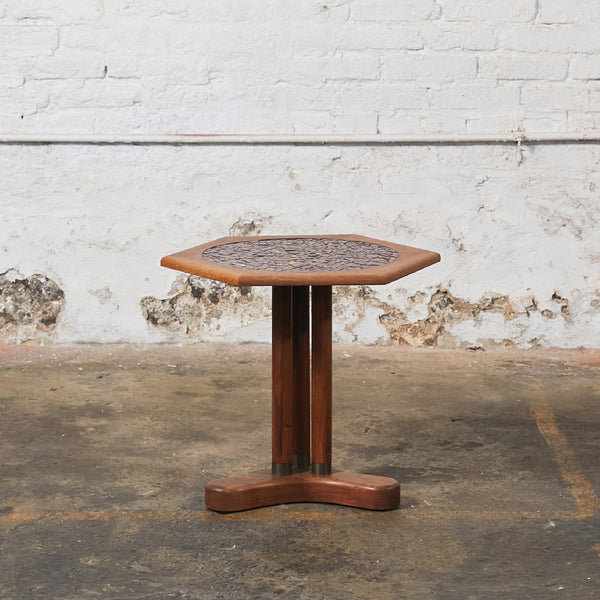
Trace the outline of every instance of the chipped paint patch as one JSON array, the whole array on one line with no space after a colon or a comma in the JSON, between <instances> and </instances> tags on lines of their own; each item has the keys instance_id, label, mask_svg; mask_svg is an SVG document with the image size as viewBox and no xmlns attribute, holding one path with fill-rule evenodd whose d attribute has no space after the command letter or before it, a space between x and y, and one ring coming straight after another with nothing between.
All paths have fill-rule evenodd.
<instances>
[{"instance_id":1,"label":"chipped paint patch","mask_svg":"<svg viewBox=\"0 0 600 600\"><path fill-rule=\"evenodd\" d=\"M180 292L166 300L149 296L142 298L140 303L144 317L152 325L173 332L184 333L188 336L200 338L206 335L225 335L235 330L269 318L270 312L270 302L262 296L253 292L250 286L237 287L195 276L189 276L184 281Z\"/></svg>"},{"instance_id":2,"label":"chipped paint patch","mask_svg":"<svg viewBox=\"0 0 600 600\"><path fill-rule=\"evenodd\" d=\"M533 330L528 343L532 346L540 345L541 341L535 334L538 319L560 321L563 326L572 322L569 301L554 290L548 301L539 301L531 297L519 303L502 294L490 293L474 302L453 295L448 289L440 288L429 294L421 290L406 298L403 304L393 302L391 295L386 302L378 297L374 289L367 286L346 287L340 285L334 293L334 319L344 325L337 325L336 340L344 342L387 343L420 347L437 347L448 348L477 346L514 345L514 341L527 333L529 320Z\"/></svg>"},{"instance_id":3,"label":"chipped paint patch","mask_svg":"<svg viewBox=\"0 0 600 600\"><path fill-rule=\"evenodd\" d=\"M44 275L34 274L28 277L24 277L15 270L10 270L0 275L0 340L13 343L21 343L31 339L42 340L52 334L56 327L61 313L64 308L64 292L56 283Z\"/></svg>"},{"instance_id":4,"label":"chipped paint patch","mask_svg":"<svg viewBox=\"0 0 600 600\"><path fill-rule=\"evenodd\" d=\"M414 347L463 348L479 348L516 345L514 339L526 339L529 347L546 345L543 336L537 334L549 322L556 329L572 325L570 302L556 291L546 301L530 297L514 300L505 295L490 292L475 302L453 295L448 289L438 288L431 292L419 291L407 297L400 291L382 299L374 288L367 286L335 286L333 296L334 341L344 343L382 344L405 345ZM164 331L181 334L194 338L223 337L230 340L230 335L238 330L258 324L264 325L257 336L252 331L249 338L267 342L271 307L267 288L257 288L265 292L253 292L252 288L232 286L194 276L177 279L171 291L172 296L166 299L146 297L141 300L143 314L148 323Z\"/></svg>"},{"instance_id":5,"label":"chipped paint patch","mask_svg":"<svg viewBox=\"0 0 600 600\"><path fill-rule=\"evenodd\" d=\"M229 229L229 236L252 236L259 235L265 226L273 221L273 217L265 216L256 211L248 211L235 222L232 225Z\"/></svg>"},{"instance_id":6,"label":"chipped paint patch","mask_svg":"<svg viewBox=\"0 0 600 600\"><path fill-rule=\"evenodd\" d=\"M446 289L437 289L432 295L420 291L407 298L405 310L380 299L372 288L365 286L350 287L338 286L334 295L334 317L344 323L343 334L336 336L342 341L352 341L363 340L365 327L363 321L376 312L378 316L378 322L373 327L380 327L382 331L374 342L426 347L455 347L460 345L460 341L452 334L451 329L454 324L465 320L480 321L483 314L498 313L505 319L513 319L517 312L506 296L491 294L474 303L455 297Z\"/></svg>"}]
</instances>

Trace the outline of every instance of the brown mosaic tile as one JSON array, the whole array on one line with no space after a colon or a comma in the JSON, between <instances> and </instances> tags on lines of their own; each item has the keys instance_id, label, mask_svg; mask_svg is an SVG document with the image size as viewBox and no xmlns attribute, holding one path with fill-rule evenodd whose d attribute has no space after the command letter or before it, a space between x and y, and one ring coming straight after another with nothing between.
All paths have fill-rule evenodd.
<instances>
[{"instance_id":1,"label":"brown mosaic tile","mask_svg":"<svg viewBox=\"0 0 600 600\"><path fill-rule=\"evenodd\" d=\"M398 252L392 248L369 242L342 239L320 238L281 238L234 242L209 248L202 253L202 258L218 264L252 270L309 273L366 269L387 264L398 258Z\"/></svg>"}]
</instances>

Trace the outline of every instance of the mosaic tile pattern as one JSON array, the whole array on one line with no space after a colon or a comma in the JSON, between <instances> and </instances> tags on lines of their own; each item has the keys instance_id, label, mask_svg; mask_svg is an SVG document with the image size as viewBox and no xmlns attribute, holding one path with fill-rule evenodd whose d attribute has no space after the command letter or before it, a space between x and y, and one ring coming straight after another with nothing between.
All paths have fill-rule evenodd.
<instances>
[{"instance_id":1,"label":"mosaic tile pattern","mask_svg":"<svg viewBox=\"0 0 600 600\"><path fill-rule=\"evenodd\" d=\"M368 242L326 238L284 238L234 242L206 249L202 254L203 258L212 262L228 266L253 270L287 272L329 272L371 268L387 264L398 258L398 252L392 248Z\"/></svg>"}]
</instances>

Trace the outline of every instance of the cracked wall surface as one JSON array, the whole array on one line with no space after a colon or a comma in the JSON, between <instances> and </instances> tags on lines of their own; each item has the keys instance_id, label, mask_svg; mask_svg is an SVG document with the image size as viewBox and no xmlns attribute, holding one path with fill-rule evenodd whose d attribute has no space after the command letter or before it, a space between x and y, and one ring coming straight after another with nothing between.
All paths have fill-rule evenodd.
<instances>
[{"instance_id":1,"label":"cracked wall surface","mask_svg":"<svg viewBox=\"0 0 600 600\"><path fill-rule=\"evenodd\" d=\"M234 331L268 319L270 315L270 304L264 297L252 292L252 288L244 286L236 287L190 275L182 283L182 291L166 299L159 299L148 296L143 298L140 302L144 318L153 326L174 333L182 333L192 339L202 339L230 334Z\"/></svg>"},{"instance_id":2,"label":"cracked wall surface","mask_svg":"<svg viewBox=\"0 0 600 600\"><path fill-rule=\"evenodd\" d=\"M188 278L159 267L160 257L226 235L355 233L437 251L443 262L385 287L336 289L335 336L339 341L473 348L502 344L600 348L600 143L526 143L528 133L597 132L600 126L600 41L593 15L598 6L552 0L507 0L497 3L468 0L338 0L334 2L134 1L0 0L0 132L17 135L204 134L443 134L447 136L483 133L509 139L518 131L526 137L519 146L480 144L393 146L203 146L0 144L3 185L0 201L0 273L13 269L59 281L63 296L56 322L17 322L17 309L4 319L3 339L51 339L61 342L156 342L210 339L268 341L269 289L255 288L248 294ZM40 315L33 300L22 295L22 314Z\"/></svg>"},{"instance_id":3,"label":"cracked wall surface","mask_svg":"<svg viewBox=\"0 0 600 600\"><path fill-rule=\"evenodd\" d=\"M335 339L346 342L455 347L485 347L500 344L564 347L600 347L600 222L596 207L600 180L600 145L525 147L521 164L512 147L353 147L167 148L137 147L0 147L0 164L10 185L3 199L4 236L0 237L0 270L15 267L22 273L57 273L65 301L51 338L60 341L120 341L153 342L213 339L269 342L269 289L256 287L247 296L227 286L219 287L219 304L210 304L210 284L202 283L203 297L193 280L158 265L162 256L226 235L357 233L436 251L442 255L442 262L386 286L336 288ZM48 334L41 328L32 336Z\"/></svg>"},{"instance_id":4,"label":"cracked wall surface","mask_svg":"<svg viewBox=\"0 0 600 600\"><path fill-rule=\"evenodd\" d=\"M58 323L65 301L63 292L57 284L46 276L39 274L24 277L14 270L0 274L0 341L7 342L13 342L38 341L50 338Z\"/></svg>"},{"instance_id":5,"label":"cracked wall surface","mask_svg":"<svg viewBox=\"0 0 600 600\"><path fill-rule=\"evenodd\" d=\"M531 347L545 344L536 336L528 337L529 322L533 315L539 314L545 319L562 319L564 327L572 322L568 301L554 292L544 305L549 307L540 311L535 298L531 298L529 304L515 305L504 295L488 294L474 302L455 297L447 289L438 289L429 294L419 292L406 298L405 310L378 298L374 289L364 286L338 287L334 299L334 313L344 325L343 332L338 333L338 340L354 342L361 338L361 329L370 312L372 319L371 330L376 336L370 342L399 344L420 347L429 347L481 349L495 345ZM463 333L470 330L469 336Z\"/></svg>"}]
</instances>

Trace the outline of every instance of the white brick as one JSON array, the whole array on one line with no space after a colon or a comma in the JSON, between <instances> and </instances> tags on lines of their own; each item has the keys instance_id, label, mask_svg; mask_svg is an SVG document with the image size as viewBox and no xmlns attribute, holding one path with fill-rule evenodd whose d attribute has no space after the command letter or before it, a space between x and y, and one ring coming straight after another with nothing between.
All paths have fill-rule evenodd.
<instances>
[{"instance_id":1,"label":"white brick","mask_svg":"<svg viewBox=\"0 0 600 600\"><path fill-rule=\"evenodd\" d=\"M567 117L568 125L568 130L575 131L581 130L586 131L593 131L600 130L600 110L588 111L584 112L574 111L568 111Z\"/></svg>"},{"instance_id":2,"label":"white brick","mask_svg":"<svg viewBox=\"0 0 600 600\"><path fill-rule=\"evenodd\" d=\"M419 50L423 48L423 40L418 28L404 24L372 23L348 25L342 29L338 41L340 49L356 49L360 50L369 49Z\"/></svg>"},{"instance_id":3,"label":"white brick","mask_svg":"<svg viewBox=\"0 0 600 600\"><path fill-rule=\"evenodd\" d=\"M346 198L355 194L360 197L371 200L379 196L380 188L376 172L371 169L364 170L357 170L353 169L348 171L338 171L332 182L331 193L335 197Z\"/></svg>"},{"instance_id":4,"label":"white brick","mask_svg":"<svg viewBox=\"0 0 600 600\"><path fill-rule=\"evenodd\" d=\"M507 110L519 104L520 92L519 87L497 86L493 87L473 86L465 86L459 85L455 87L448 87L437 90L431 90L429 96L432 109L484 109L488 110L496 108L499 110Z\"/></svg>"},{"instance_id":5,"label":"white brick","mask_svg":"<svg viewBox=\"0 0 600 600\"><path fill-rule=\"evenodd\" d=\"M379 115L378 126L379 133L383 134L406 133L416 133L420 131L420 119L421 111L417 110L400 110L396 111L384 111Z\"/></svg>"},{"instance_id":6,"label":"white brick","mask_svg":"<svg viewBox=\"0 0 600 600\"><path fill-rule=\"evenodd\" d=\"M86 105L101 107L124 107L131 106L139 102L141 98L141 91L139 83L122 80L110 80L106 79L98 80L89 79L82 82L78 81L53 81L53 88L51 88L51 102L62 108L68 108Z\"/></svg>"},{"instance_id":7,"label":"white brick","mask_svg":"<svg viewBox=\"0 0 600 600\"><path fill-rule=\"evenodd\" d=\"M55 51L58 46L58 31L54 26L12 25L0 25L0 48L3 55L12 57L43 56L51 55Z\"/></svg>"},{"instance_id":8,"label":"white brick","mask_svg":"<svg viewBox=\"0 0 600 600\"><path fill-rule=\"evenodd\" d=\"M93 131L117 133L121 132L128 133L139 131L142 125L146 125L148 119L142 119L138 107L125 107L121 108L109 107L100 107L90 105L83 107L46 110L37 111L19 122L20 130L31 133L38 133L42 131L46 133L77 133L88 134ZM155 132L150 129L146 132Z\"/></svg>"},{"instance_id":9,"label":"white brick","mask_svg":"<svg viewBox=\"0 0 600 600\"><path fill-rule=\"evenodd\" d=\"M334 55L310 56L300 56L282 66L281 77L289 81L303 80L309 82L314 82L316 78L322 81L331 80L374 80L380 77L380 60L377 54L366 52L348 51L338 53Z\"/></svg>"},{"instance_id":10,"label":"white brick","mask_svg":"<svg viewBox=\"0 0 600 600\"><path fill-rule=\"evenodd\" d=\"M377 128L378 118L376 113L372 113L365 111L360 112L348 113L335 113L334 133L344 134L347 133L377 133Z\"/></svg>"},{"instance_id":11,"label":"white brick","mask_svg":"<svg viewBox=\"0 0 600 600\"><path fill-rule=\"evenodd\" d=\"M521 114L496 113L488 112L490 113L481 113L474 117L471 113L466 120L466 128L468 133L483 133L488 134L513 132L522 129L522 118Z\"/></svg>"},{"instance_id":12,"label":"white brick","mask_svg":"<svg viewBox=\"0 0 600 600\"><path fill-rule=\"evenodd\" d=\"M448 21L492 21L529 22L535 18L537 10L537 0L505 0L502 2L494 2L490 0L446 0L443 4L443 9L442 18Z\"/></svg>"},{"instance_id":13,"label":"white brick","mask_svg":"<svg viewBox=\"0 0 600 600\"><path fill-rule=\"evenodd\" d=\"M330 111L308 110L299 110L291 112L294 133L301 134L306 134L314 132L319 132L328 133L333 131L334 123L334 119Z\"/></svg>"},{"instance_id":14,"label":"white brick","mask_svg":"<svg viewBox=\"0 0 600 600\"><path fill-rule=\"evenodd\" d=\"M318 87L295 86L286 82L276 86L272 93L273 103L277 106L281 106L288 110L299 110L302 108L321 108L328 111L332 106L337 106L336 100L338 96L338 86L330 84Z\"/></svg>"},{"instance_id":15,"label":"white brick","mask_svg":"<svg viewBox=\"0 0 600 600\"><path fill-rule=\"evenodd\" d=\"M252 2L236 0L205 0L201 2L186 0L178 0L174 3L177 11L192 19L205 22L217 23L222 22L254 24L268 21L281 22L285 20L318 22L333 21L341 24L347 20L349 8L345 2L336 3L318 2L298 2L287 0L279 0L275 2ZM160 0L153 0L158 10L164 10L165 4ZM170 2L168 9L170 13L173 9Z\"/></svg>"},{"instance_id":16,"label":"white brick","mask_svg":"<svg viewBox=\"0 0 600 600\"><path fill-rule=\"evenodd\" d=\"M557 26L539 25L514 25L507 29L500 29L498 34L499 48L505 50L521 52L544 53L558 53L563 54L576 52L583 53L595 53L600 52L600 38L596 26L582 25L561 25Z\"/></svg>"},{"instance_id":17,"label":"white brick","mask_svg":"<svg viewBox=\"0 0 600 600\"><path fill-rule=\"evenodd\" d=\"M3 59L5 60L0 61L0 88L13 88L20 87L24 82L24 78L22 73L15 61Z\"/></svg>"},{"instance_id":18,"label":"white brick","mask_svg":"<svg viewBox=\"0 0 600 600\"><path fill-rule=\"evenodd\" d=\"M156 56L155 50L160 47L169 49L168 40L169 36L175 34L150 22L138 18L136 19L121 19L109 24L105 21L94 25L87 23L83 24L65 25L60 28L60 47L81 50L89 49L109 54L116 54L125 52L132 54L131 49L135 48L134 55L144 57L150 60ZM189 51L193 50L195 44L190 44Z\"/></svg>"},{"instance_id":19,"label":"white brick","mask_svg":"<svg viewBox=\"0 0 600 600\"><path fill-rule=\"evenodd\" d=\"M119 53L115 54L112 53L105 55L105 62L107 69L106 77L119 78L135 78L140 76L142 65L144 61L141 57L133 56Z\"/></svg>"},{"instance_id":20,"label":"white brick","mask_svg":"<svg viewBox=\"0 0 600 600\"><path fill-rule=\"evenodd\" d=\"M578 79L587 80L591 79L595 80L600 79L600 55L595 56L575 56L571 59L570 76L573 79Z\"/></svg>"},{"instance_id":21,"label":"white brick","mask_svg":"<svg viewBox=\"0 0 600 600\"><path fill-rule=\"evenodd\" d=\"M71 48L79 50L88 49L106 52L110 50L103 41L106 35L104 28L97 26L95 27L89 24L77 24L73 25L67 25L60 28L60 44L61 48ZM131 42L135 42L133 35L127 37Z\"/></svg>"},{"instance_id":22,"label":"white brick","mask_svg":"<svg viewBox=\"0 0 600 600\"><path fill-rule=\"evenodd\" d=\"M568 69L568 58L559 55L546 60L539 56L532 56L517 54L512 55L487 55L479 58L479 72L481 77L485 79L512 80L562 80L566 77Z\"/></svg>"},{"instance_id":23,"label":"white brick","mask_svg":"<svg viewBox=\"0 0 600 600\"><path fill-rule=\"evenodd\" d=\"M98 53L71 51L63 52L57 51L53 56L47 57L42 57L28 61L22 68L22 72L26 75L27 79L56 79L79 78L102 78L105 74L105 61L102 55Z\"/></svg>"},{"instance_id":24,"label":"white brick","mask_svg":"<svg viewBox=\"0 0 600 600\"><path fill-rule=\"evenodd\" d=\"M209 68L205 56L198 56L194 53L187 53L183 54L174 52L162 54L153 59L142 59L138 61L138 71L129 75L144 78L157 78L169 83L177 83L181 82L191 85L204 85L209 83Z\"/></svg>"},{"instance_id":25,"label":"white brick","mask_svg":"<svg viewBox=\"0 0 600 600\"><path fill-rule=\"evenodd\" d=\"M442 20L423 24L420 29L424 39L424 44L425 48L437 51L458 50L494 50L497 45L497 41L496 28L486 27L474 27L470 24L465 24L456 22L452 23L447 23Z\"/></svg>"},{"instance_id":26,"label":"white brick","mask_svg":"<svg viewBox=\"0 0 600 600\"><path fill-rule=\"evenodd\" d=\"M144 107L144 117L142 122L143 130L151 133L159 131L206 133L264 133L293 132L291 112L288 110L283 111L276 106L266 105L262 106L256 105L249 106L242 101L226 101L203 106L197 102L193 103L191 98L186 98L180 107L174 109L172 104L166 108L158 110L152 106L146 116Z\"/></svg>"},{"instance_id":27,"label":"white brick","mask_svg":"<svg viewBox=\"0 0 600 600\"><path fill-rule=\"evenodd\" d=\"M148 109L169 109L173 111L175 106L177 111L191 106L196 107L206 105L210 98L210 92L206 86L196 86L177 83L164 85L164 82L156 81L153 86L145 82L145 91L149 92L143 105Z\"/></svg>"},{"instance_id":28,"label":"white brick","mask_svg":"<svg viewBox=\"0 0 600 600\"><path fill-rule=\"evenodd\" d=\"M34 82L14 89L9 88L5 89L0 88L0 113L18 118L36 113L39 110L48 106L49 98L47 87Z\"/></svg>"},{"instance_id":29,"label":"white brick","mask_svg":"<svg viewBox=\"0 0 600 600\"><path fill-rule=\"evenodd\" d=\"M230 53L242 50L256 56L260 54L267 55L275 53L278 46L275 42L281 35L281 42L280 46L284 51L286 46L292 39L288 31L290 24L283 23L279 24L268 21L246 27L239 23L226 23L214 25L203 23L172 21L163 24L158 21L153 22L152 36L153 47L157 47L156 42L165 44L169 52L202 54L203 53ZM331 43L331 38L321 40L325 47L329 47ZM321 33L321 27L315 25L317 32Z\"/></svg>"},{"instance_id":30,"label":"white brick","mask_svg":"<svg viewBox=\"0 0 600 600\"><path fill-rule=\"evenodd\" d=\"M561 110L587 110L590 105L590 95L588 90L584 87L549 85L543 84L533 87L524 87L521 94L521 100L523 105L527 110L538 111Z\"/></svg>"},{"instance_id":31,"label":"white brick","mask_svg":"<svg viewBox=\"0 0 600 600\"><path fill-rule=\"evenodd\" d=\"M529 131L534 132L547 132L568 131L567 111L557 111L550 114L526 114L522 120L522 126L525 132Z\"/></svg>"},{"instance_id":32,"label":"white brick","mask_svg":"<svg viewBox=\"0 0 600 600\"><path fill-rule=\"evenodd\" d=\"M214 85L220 85L222 90L226 95L229 88L236 90L248 89L250 86L254 89L280 83L294 83L302 87L314 85L314 76L304 75L296 72L297 81L287 75L288 71L288 65L292 62L292 58L287 55L278 54L270 60L257 62L255 57L242 51L208 55L203 63L206 69L206 77L214 81Z\"/></svg>"},{"instance_id":33,"label":"white brick","mask_svg":"<svg viewBox=\"0 0 600 600\"><path fill-rule=\"evenodd\" d=\"M64 0L60 2L56 0L18 0L18 2L13 2L11 8L11 12L14 18L19 19L50 19L56 23L75 22L83 20L98 19L102 14L102 3L95 0Z\"/></svg>"},{"instance_id":34,"label":"white brick","mask_svg":"<svg viewBox=\"0 0 600 600\"><path fill-rule=\"evenodd\" d=\"M454 53L430 55L416 54L390 54L383 56L383 69L384 77L393 80L422 80L440 83L446 81L456 81L468 79L475 79L477 75L477 58L466 53Z\"/></svg>"},{"instance_id":35,"label":"white brick","mask_svg":"<svg viewBox=\"0 0 600 600\"><path fill-rule=\"evenodd\" d=\"M468 111L442 111L428 110L421 114L420 128L424 133L460 133L466 131L466 122L470 112Z\"/></svg>"},{"instance_id":36,"label":"white brick","mask_svg":"<svg viewBox=\"0 0 600 600\"><path fill-rule=\"evenodd\" d=\"M425 109L428 105L427 89L409 85L393 84L388 82L383 84L361 85L357 83L347 83L342 86L338 86L335 98L335 106L346 111L394 111L400 109Z\"/></svg>"},{"instance_id":37,"label":"white brick","mask_svg":"<svg viewBox=\"0 0 600 600\"><path fill-rule=\"evenodd\" d=\"M588 110L600 110L600 89L597 87L592 87L589 92L589 105ZM572 110L577 109L581 110L581 107L573 107Z\"/></svg>"},{"instance_id":38,"label":"white brick","mask_svg":"<svg viewBox=\"0 0 600 600\"><path fill-rule=\"evenodd\" d=\"M405 0L401 2L391 2L388 0L360 0L351 4L350 16L352 20L371 22L420 21L439 18L440 12L440 6L433 0Z\"/></svg>"},{"instance_id":39,"label":"white brick","mask_svg":"<svg viewBox=\"0 0 600 600\"><path fill-rule=\"evenodd\" d=\"M542 23L584 23L590 19L595 20L600 13L600 0L589 0L574 2L570 2L563 0L540 0L540 19Z\"/></svg>"}]
</instances>

